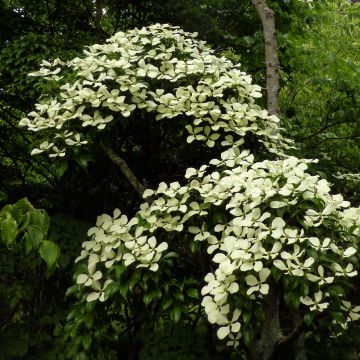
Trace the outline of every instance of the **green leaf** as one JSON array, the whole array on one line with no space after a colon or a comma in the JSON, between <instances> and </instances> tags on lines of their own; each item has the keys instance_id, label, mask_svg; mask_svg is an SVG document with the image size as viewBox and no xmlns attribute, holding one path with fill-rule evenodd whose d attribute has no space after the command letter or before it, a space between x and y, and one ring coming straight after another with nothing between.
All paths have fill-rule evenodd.
<instances>
[{"instance_id":1,"label":"green leaf","mask_svg":"<svg viewBox=\"0 0 360 360\"><path fill-rule=\"evenodd\" d=\"M308 313L304 315L304 323L308 326L310 326L313 320L313 315L312 313Z\"/></svg>"},{"instance_id":2,"label":"green leaf","mask_svg":"<svg viewBox=\"0 0 360 360\"><path fill-rule=\"evenodd\" d=\"M143 300L144 304L147 305L153 300L157 298L161 297L162 294L160 289L158 289L151 291L151 292L144 295Z\"/></svg>"},{"instance_id":3,"label":"green leaf","mask_svg":"<svg viewBox=\"0 0 360 360\"><path fill-rule=\"evenodd\" d=\"M328 256L324 254L321 254L320 256L320 260L326 262L330 263L331 264L335 262L337 260L332 256Z\"/></svg>"},{"instance_id":4,"label":"green leaf","mask_svg":"<svg viewBox=\"0 0 360 360\"><path fill-rule=\"evenodd\" d=\"M20 200L15 204L14 208L18 210L22 213L30 212L34 210L33 206L31 204L28 200L27 198L24 198Z\"/></svg>"},{"instance_id":5,"label":"green leaf","mask_svg":"<svg viewBox=\"0 0 360 360\"><path fill-rule=\"evenodd\" d=\"M18 228L17 224L15 220L11 218L6 218L8 219L4 219L1 223L1 237L7 248L10 248L15 242Z\"/></svg>"},{"instance_id":6,"label":"green leaf","mask_svg":"<svg viewBox=\"0 0 360 360\"><path fill-rule=\"evenodd\" d=\"M342 286L338 285L333 285L328 288L328 292L332 295L337 297L341 296L345 296L346 295L345 291Z\"/></svg>"},{"instance_id":7,"label":"green leaf","mask_svg":"<svg viewBox=\"0 0 360 360\"><path fill-rule=\"evenodd\" d=\"M87 334L82 337L82 343L85 350L89 350L90 346L91 346L92 340L91 336L88 334Z\"/></svg>"},{"instance_id":8,"label":"green leaf","mask_svg":"<svg viewBox=\"0 0 360 360\"><path fill-rule=\"evenodd\" d=\"M47 230L49 225L49 218L45 212L44 210L36 209L35 209L31 212L30 217L31 215L31 224L33 225L37 225L44 229L45 230Z\"/></svg>"},{"instance_id":9,"label":"green leaf","mask_svg":"<svg viewBox=\"0 0 360 360\"><path fill-rule=\"evenodd\" d=\"M339 311L330 311L330 314L333 319L340 323L345 323L345 318L343 313Z\"/></svg>"},{"instance_id":10,"label":"green leaf","mask_svg":"<svg viewBox=\"0 0 360 360\"><path fill-rule=\"evenodd\" d=\"M153 297L153 293L151 292L146 294L143 297L143 301L146 306L152 301Z\"/></svg>"},{"instance_id":11,"label":"green leaf","mask_svg":"<svg viewBox=\"0 0 360 360\"><path fill-rule=\"evenodd\" d=\"M1 215L4 216L4 214L9 213L11 215L12 210L13 212L14 205L6 205L2 208L1 212Z\"/></svg>"},{"instance_id":12,"label":"green leaf","mask_svg":"<svg viewBox=\"0 0 360 360\"><path fill-rule=\"evenodd\" d=\"M20 200L14 205L8 205L3 208L2 213L3 214L5 214L5 218L13 218L19 225L19 227L23 225L25 219L25 223L26 221L26 215L24 219L24 213L25 215L29 212L33 211L34 209L27 199L25 198Z\"/></svg>"},{"instance_id":13,"label":"green leaf","mask_svg":"<svg viewBox=\"0 0 360 360\"><path fill-rule=\"evenodd\" d=\"M40 227L36 225L30 225L26 230L27 233L30 238L33 245L34 250L35 249L39 248L40 245L44 238L44 233Z\"/></svg>"},{"instance_id":14,"label":"green leaf","mask_svg":"<svg viewBox=\"0 0 360 360\"><path fill-rule=\"evenodd\" d=\"M56 262L60 254L60 249L57 244L56 245L53 241L46 240L41 243L41 245L39 251L41 257L46 263L48 268L51 268Z\"/></svg>"},{"instance_id":15,"label":"green leaf","mask_svg":"<svg viewBox=\"0 0 360 360\"><path fill-rule=\"evenodd\" d=\"M274 280L278 282L283 275L281 271L274 267L272 269L272 275L274 278Z\"/></svg>"},{"instance_id":16,"label":"green leaf","mask_svg":"<svg viewBox=\"0 0 360 360\"><path fill-rule=\"evenodd\" d=\"M197 299L199 298L199 294L197 289L195 288L191 288L187 290L186 293L189 297Z\"/></svg>"},{"instance_id":17,"label":"green leaf","mask_svg":"<svg viewBox=\"0 0 360 360\"><path fill-rule=\"evenodd\" d=\"M90 329L93 327L94 319L94 318L93 314L89 313L88 312L84 318L84 323L87 328Z\"/></svg>"},{"instance_id":18,"label":"green leaf","mask_svg":"<svg viewBox=\"0 0 360 360\"><path fill-rule=\"evenodd\" d=\"M248 324L250 320L252 315L251 312L243 312L242 316L245 324Z\"/></svg>"},{"instance_id":19,"label":"green leaf","mask_svg":"<svg viewBox=\"0 0 360 360\"><path fill-rule=\"evenodd\" d=\"M299 308L301 301L300 303L300 298L298 294L294 294L294 296L292 298L292 302L294 307L297 309Z\"/></svg>"},{"instance_id":20,"label":"green leaf","mask_svg":"<svg viewBox=\"0 0 360 360\"><path fill-rule=\"evenodd\" d=\"M183 302L184 302L184 296L180 291L179 289L176 289L173 294L174 298L175 298L180 301Z\"/></svg>"},{"instance_id":21,"label":"green leaf","mask_svg":"<svg viewBox=\"0 0 360 360\"><path fill-rule=\"evenodd\" d=\"M162 257L162 259L177 258L179 257L178 253L174 252L170 252L168 253Z\"/></svg>"},{"instance_id":22,"label":"green leaf","mask_svg":"<svg viewBox=\"0 0 360 360\"><path fill-rule=\"evenodd\" d=\"M303 296L307 296L309 292L309 284L305 282L302 282L301 286L302 285L303 292Z\"/></svg>"},{"instance_id":23,"label":"green leaf","mask_svg":"<svg viewBox=\"0 0 360 360\"><path fill-rule=\"evenodd\" d=\"M309 257L313 257L315 260L316 262L318 258L318 254L316 250L311 248L308 248L306 251L306 252Z\"/></svg>"},{"instance_id":24,"label":"green leaf","mask_svg":"<svg viewBox=\"0 0 360 360\"><path fill-rule=\"evenodd\" d=\"M129 287L127 283L125 284L121 286L120 285L119 291L122 297L126 298L127 294L129 290Z\"/></svg>"},{"instance_id":25,"label":"green leaf","mask_svg":"<svg viewBox=\"0 0 360 360\"><path fill-rule=\"evenodd\" d=\"M180 320L181 312L181 307L179 305L175 305L177 306L172 307L169 313L171 321L175 323L176 323Z\"/></svg>"},{"instance_id":26,"label":"green leaf","mask_svg":"<svg viewBox=\"0 0 360 360\"><path fill-rule=\"evenodd\" d=\"M158 283L159 279L159 273L155 272L152 272L150 275L151 280L156 284Z\"/></svg>"},{"instance_id":27,"label":"green leaf","mask_svg":"<svg viewBox=\"0 0 360 360\"><path fill-rule=\"evenodd\" d=\"M141 277L141 273L137 268L133 273L128 284L130 290L132 290L134 286L138 283Z\"/></svg>"},{"instance_id":28,"label":"green leaf","mask_svg":"<svg viewBox=\"0 0 360 360\"><path fill-rule=\"evenodd\" d=\"M116 265L115 268L115 276L118 281L120 279L122 274L126 271L126 266L124 265Z\"/></svg>"},{"instance_id":29,"label":"green leaf","mask_svg":"<svg viewBox=\"0 0 360 360\"><path fill-rule=\"evenodd\" d=\"M22 240L22 244L23 250L25 255L29 255L33 248L33 244L30 234L26 232L23 237Z\"/></svg>"},{"instance_id":30,"label":"green leaf","mask_svg":"<svg viewBox=\"0 0 360 360\"><path fill-rule=\"evenodd\" d=\"M173 303L173 299L171 297L165 296L167 297L164 297L162 301L161 308L164 310L168 309L172 304Z\"/></svg>"},{"instance_id":31,"label":"green leaf","mask_svg":"<svg viewBox=\"0 0 360 360\"><path fill-rule=\"evenodd\" d=\"M106 299L107 297L112 295L116 293L116 292L120 290L120 287L118 283L117 282L113 282L108 285L105 290L105 295Z\"/></svg>"},{"instance_id":32,"label":"green leaf","mask_svg":"<svg viewBox=\"0 0 360 360\"><path fill-rule=\"evenodd\" d=\"M22 230L26 228L30 223L31 215L30 217L30 212L26 212L21 218L20 222L19 223L19 227L20 229L18 230Z\"/></svg>"},{"instance_id":33,"label":"green leaf","mask_svg":"<svg viewBox=\"0 0 360 360\"><path fill-rule=\"evenodd\" d=\"M189 243L191 253L196 253L198 251L199 247L199 246L198 242L192 241L191 243L190 241L190 245Z\"/></svg>"},{"instance_id":34,"label":"green leaf","mask_svg":"<svg viewBox=\"0 0 360 360\"><path fill-rule=\"evenodd\" d=\"M78 285L74 285L70 287L69 287L66 292L65 295L66 296L68 296L77 292L78 290L79 292L79 288L80 286Z\"/></svg>"},{"instance_id":35,"label":"green leaf","mask_svg":"<svg viewBox=\"0 0 360 360\"><path fill-rule=\"evenodd\" d=\"M142 281L140 284L140 287L145 291L143 292L147 292L148 288L148 283L146 281Z\"/></svg>"},{"instance_id":36,"label":"green leaf","mask_svg":"<svg viewBox=\"0 0 360 360\"><path fill-rule=\"evenodd\" d=\"M244 332L244 342L247 347L250 347L253 338L252 333L250 329L246 329Z\"/></svg>"},{"instance_id":37,"label":"green leaf","mask_svg":"<svg viewBox=\"0 0 360 360\"><path fill-rule=\"evenodd\" d=\"M62 161L54 164L53 169L54 169L54 173L55 177L59 180L64 174L66 171L68 167L68 165L66 161Z\"/></svg>"}]
</instances>

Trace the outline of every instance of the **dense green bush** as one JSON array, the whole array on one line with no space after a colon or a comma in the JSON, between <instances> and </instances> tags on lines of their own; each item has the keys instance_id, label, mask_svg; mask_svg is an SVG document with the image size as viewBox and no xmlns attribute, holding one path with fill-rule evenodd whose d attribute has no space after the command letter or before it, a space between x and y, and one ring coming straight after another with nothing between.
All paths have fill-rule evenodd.
<instances>
[{"instance_id":1,"label":"dense green bush","mask_svg":"<svg viewBox=\"0 0 360 360\"><path fill-rule=\"evenodd\" d=\"M26 355L29 347L42 340L31 337L33 332L37 333L38 319L31 325L28 321L37 317L42 312L41 295L42 283L53 274L60 252L59 246L55 242L48 240L49 216L42 210L33 208L26 198L13 205L6 205L0 212L0 262L1 266L0 279L0 342L2 351L0 357L5 359L14 356Z\"/></svg>"}]
</instances>

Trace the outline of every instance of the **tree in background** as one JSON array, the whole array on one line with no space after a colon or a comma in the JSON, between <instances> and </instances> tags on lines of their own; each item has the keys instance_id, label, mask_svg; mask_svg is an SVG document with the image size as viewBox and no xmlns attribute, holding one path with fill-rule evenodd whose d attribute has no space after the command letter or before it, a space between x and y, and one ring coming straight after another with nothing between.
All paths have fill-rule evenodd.
<instances>
[{"instance_id":1,"label":"tree in background","mask_svg":"<svg viewBox=\"0 0 360 360\"><path fill-rule=\"evenodd\" d=\"M308 15L303 34L299 36L294 32L290 33L282 40L287 52L287 59L282 59L285 66L290 66L292 71L283 73L284 85L281 91L281 105L284 116L284 125L291 137L295 139L305 156L311 156L315 153L320 160L319 167L334 184L339 189L355 202L359 202L359 117L359 85L358 78L360 69L359 48L359 32L355 30L359 27L360 15L360 9L358 4L351 4L346 1L329 1L323 4L316 4L320 8Z\"/></svg>"}]
</instances>

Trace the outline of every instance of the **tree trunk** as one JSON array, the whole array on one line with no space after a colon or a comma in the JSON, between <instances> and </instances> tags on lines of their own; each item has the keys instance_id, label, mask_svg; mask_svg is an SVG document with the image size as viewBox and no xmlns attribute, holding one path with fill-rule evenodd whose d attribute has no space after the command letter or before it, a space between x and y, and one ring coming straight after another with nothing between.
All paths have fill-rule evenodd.
<instances>
[{"instance_id":1,"label":"tree trunk","mask_svg":"<svg viewBox=\"0 0 360 360\"><path fill-rule=\"evenodd\" d=\"M95 30L96 30L95 34L95 38L96 42L100 43L102 39L102 33L101 22L103 13L101 12L103 11L102 6L102 0L96 0L95 19Z\"/></svg>"},{"instance_id":2,"label":"tree trunk","mask_svg":"<svg viewBox=\"0 0 360 360\"><path fill-rule=\"evenodd\" d=\"M114 152L112 148L103 144L101 146L110 160L119 167L121 171L125 176L129 182L141 198L143 194L145 189L141 182L138 180L136 176L128 165L124 159Z\"/></svg>"},{"instance_id":3,"label":"tree trunk","mask_svg":"<svg viewBox=\"0 0 360 360\"><path fill-rule=\"evenodd\" d=\"M266 78L267 102L267 110L272 115L279 115L279 75L278 71L279 65L277 49L276 31L275 24L275 15L273 10L268 7L265 0L251 0L262 22L265 45Z\"/></svg>"},{"instance_id":4,"label":"tree trunk","mask_svg":"<svg viewBox=\"0 0 360 360\"><path fill-rule=\"evenodd\" d=\"M275 359L276 350L279 343L283 337L280 325L279 314L279 308L280 290L278 285L273 282L270 285L269 293L266 298L266 305L267 305L265 318L261 334L261 338L253 344L251 351L252 356L254 360L271 360Z\"/></svg>"}]
</instances>

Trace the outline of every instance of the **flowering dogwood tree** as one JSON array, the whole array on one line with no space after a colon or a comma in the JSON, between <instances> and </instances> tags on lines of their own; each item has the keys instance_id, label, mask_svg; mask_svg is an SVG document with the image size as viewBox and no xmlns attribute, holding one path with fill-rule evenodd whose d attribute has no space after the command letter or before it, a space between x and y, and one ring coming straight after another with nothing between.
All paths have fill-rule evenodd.
<instances>
[{"instance_id":1,"label":"flowering dogwood tree","mask_svg":"<svg viewBox=\"0 0 360 360\"><path fill-rule=\"evenodd\" d=\"M63 157L78 147L93 146L127 118L131 119L139 111L148 113L155 121L178 122L188 132L183 141L201 143L218 151L218 156L197 168L188 168L181 183L160 183L156 189L144 189L123 159L122 171L145 200L131 220L119 210L99 216L95 226L88 231L89 240L83 243L83 249L76 261L85 264L76 276L76 285L69 290L78 295L79 303L69 317L68 329L72 337L83 326L87 327L82 306L90 311L117 306L131 313L130 298L142 298L145 307L157 310L154 322L168 317L176 323L182 317L197 321L203 312L216 331L217 337L229 346L247 348L255 359L269 359L309 328L318 326L325 320L331 334L336 335L352 321L360 318L360 307L351 304L351 279L357 275L358 259L357 244L360 234L360 209L352 207L341 195L330 194L330 183L308 170L316 160L300 159L286 154L293 143L282 135L278 119L256 105L255 99L261 96L259 86L252 84L250 77L224 57L220 57L194 35L168 25L156 25L146 28L117 33L104 44L89 47L82 57L67 61L43 62L39 72L32 74L59 83L59 90L56 96L43 98L20 124L40 134L42 139L32 153L48 152L50 157ZM291 326L282 326L282 314L298 314ZM208 261L200 261L196 272L191 264L199 254ZM190 269L176 276L178 267ZM195 315L188 309L193 305L199 310ZM88 350L92 341L83 341L83 346Z\"/></svg>"}]
</instances>

